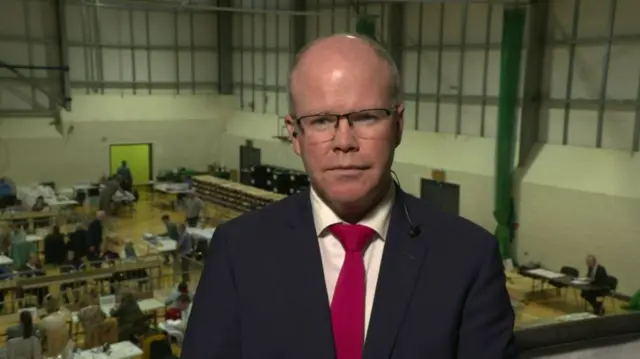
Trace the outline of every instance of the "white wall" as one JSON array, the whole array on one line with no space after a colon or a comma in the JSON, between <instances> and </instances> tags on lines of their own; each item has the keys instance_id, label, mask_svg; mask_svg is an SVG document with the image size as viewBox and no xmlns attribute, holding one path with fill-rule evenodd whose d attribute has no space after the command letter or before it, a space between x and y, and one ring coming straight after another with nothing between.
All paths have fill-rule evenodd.
<instances>
[{"instance_id":1,"label":"white wall","mask_svg":"<svg viewBox=\"0 0 640 359\"><path fill-rule=\"evenodd\" d=\"M7 175L21 185L52 180L62 185L95 180L109 171L109 144L153 143L153 168L155 172L180 166L202 169L215 161L219 150L218 141L227 112L233 108L234 103L226 103L216 96L218 76L216 15L210 13L180 14L79 6L70 4L66 8L69 62L72 91L72 112L62 111L63 136L51 126L50 103L46 96L5 69L0 69L0 175ZM56 40L47 19L54 18L52 1L2 0L0 4L0 60L15 65L58 66ZM52 93L60 94L57 71L19 70Z\"/></svg>"},{"instance_id":2,"label":"white wall","mask_svg":"<svg viewBox=\"0 0 640 359\"><path fill-rule=\"evenodd\" d=\"M520 225L516 248L520 262L537 261L556 270L563 265L572 265L584 272L584 256L589 253L595 254L611 273L620 279L620 292L633 293L640 285L636 274L635 253L640 251L636 213L640 213L640 192L637 187L640 162L630 150L634 110L628 107L612 108L610 100L605 109L602 149L595 149L598 98L605 45L576 45L571 98L588 100L570 107L568 143L562 146L564 112L562 100L565 96L568 73L568 44L557 43L548 47L547 59L550 72L546 80L550 97L540 126L542 141L535 164L521 176L518 214ZM456 96L463 91L460 133L456 134L457 107L455 102L440 104L439 133L435 133L435 103L421 102L416 116L417 103L408 100L406 118L408 130L396 155L395 169L405 190L418 195L420 178L430 178L432 169L446 169L448 181L461 185L461 214L490 230L494 229L493 209L495 137L497 110L491 100L483 109L476 99L466 95L483 96L484 50L472 45L465 51L462 87L458 84L460 51L455 45L460 42L460 4L445 6L444 52L440 93ZM224 163L236 168L239 163L238 146L250 137L262 149L262 162L301 169L302 163L292 152L289 145L272 138L282 132L281 116L286 113L286 101L278 109L261 107L253 113L247 108L229 119L221 153ZM607 96L611 100L635 99L637 93L640 44L628 41L612 46ZM417 81L418 54L415 50L405 50L404 91L435 95L437 91L437 49L422 50L419 87ZM584 0L580 14L578 37L593 40L606 34L607 1ZM318 20L309 19L307 30L310 37L355 29L355 16L347 17L344 9L326 9ZM474 4L470 6L466 43L476 45L485 43L487 4ZM571 1L553 2L550 36L560 39L560 34L571 30L573 5ZM423 8L422 44L431 48L438 43L439 5L425 4ZM640 27L630 14L636 13L634 0L618 0L616 34L640 34ZM498 94L500 46L492 46L488 53L486 94L494 99ZM419 4L408 4L404 20L407 45L418 44ZM502 28L502 6L493 4L489 43L499 45ZM390 21L381 5L368 5L366 13L380 15L378 25ZM245 102L252 92L245 89L243 96L236 94L236 101ZM252 66L244 65L244 73L250 73L252 67L261 68L257 60ZM481 133L482 111L485 117ZM284 102L286 94L278 94Z\"/></svg>"}]
</instances>

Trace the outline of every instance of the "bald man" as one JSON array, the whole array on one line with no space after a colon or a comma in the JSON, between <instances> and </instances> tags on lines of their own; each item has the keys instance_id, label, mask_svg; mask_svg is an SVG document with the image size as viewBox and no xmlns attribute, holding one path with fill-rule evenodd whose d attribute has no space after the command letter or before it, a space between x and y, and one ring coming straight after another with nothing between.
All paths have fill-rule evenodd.
<instances>
[{"instance_id":1,"label":"bald man","mask_svg":"<svg viewBox=\"0 0 640 359\"><path fill-rule=\"evenodd\" d=\"M293 149L302 159L311 183L311 190L294 195L261 210L248 213L217 227L196 293L182 354L185 359L226 359L249 358L305 359L516 358L512 330L514 321L501 260L496 240L482 228L464 219L444 213L404 192L392 178L391 169L395 150L402 140L404 106L399 98L400 86L397 68L386 51L373 42L352 35L336 35L315 41L300 53L290 75L290 113L285 122L293 139Z\"/></svg>"}]
</instances>

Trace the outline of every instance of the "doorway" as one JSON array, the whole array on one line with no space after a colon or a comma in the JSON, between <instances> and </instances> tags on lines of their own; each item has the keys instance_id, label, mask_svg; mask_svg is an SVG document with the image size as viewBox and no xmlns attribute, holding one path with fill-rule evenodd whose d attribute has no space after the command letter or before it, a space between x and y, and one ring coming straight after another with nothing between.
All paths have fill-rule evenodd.
<instances>
[{"instance_id":1,"label":"doorway","mask_svg":"<svg viewBox=\"0 0 640 359\"><path fill-rule=\"evenodd\" d=\"M428 202L432 205L447 213L455 215L459 215L459 206L460 186L456 184L444 182L440 182L433 180L423 178L421 181L421 193L420 198Z\"/></svg>"},{"instance_id":2,"label":"doorway","mask_svg":"<svg viewBox=\"0 0 640 359\"><path fill-rule=\"evenodd\" d=\"M133 178L133 185L146 185L153 179L152 156L152 144L147 143L145 144L118 144L110 145L110 174L115 174L121 165L122 161L126 161Z\"/></svg>"}]
</instances>

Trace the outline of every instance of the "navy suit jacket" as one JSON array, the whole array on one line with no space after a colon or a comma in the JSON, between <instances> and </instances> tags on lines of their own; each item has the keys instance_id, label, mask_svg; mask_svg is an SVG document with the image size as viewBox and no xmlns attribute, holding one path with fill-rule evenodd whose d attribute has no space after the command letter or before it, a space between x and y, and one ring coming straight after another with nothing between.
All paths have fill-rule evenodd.
<instances>
[{"instance_id":1,"label":"navy suit jacket","mask_svg":"<svg viewBox=\"0 0 640 359\"><path fill-rule=\"evenodd\" d=\"M329 302L308 191L287 198L258 211L247 213L218 227L213 237L195 297L187 329L181 357L185 359L335 359ZM496 239L491 234L467 220L435 210L426 203L399 190L393 208L363 355L364 359L456 358L461 359L509 359L517 357L513 336L514 315L505 285L506 281ZM404 205L420 232L412 236Z\"/></svg>"}]
</instances>

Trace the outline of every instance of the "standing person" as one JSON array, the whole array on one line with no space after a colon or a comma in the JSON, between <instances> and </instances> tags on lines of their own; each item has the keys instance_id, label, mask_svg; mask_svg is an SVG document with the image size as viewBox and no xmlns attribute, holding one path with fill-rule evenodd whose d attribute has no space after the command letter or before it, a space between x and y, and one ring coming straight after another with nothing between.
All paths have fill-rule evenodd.
<instances>
[{"instance_id":1,"label":"standing person","mask_svg":"<svg viewBox=\"0 0 640 359\"><path fill-rule=\"evenodd\" d=\"M180 266L174 265L174 271L179 271L181 274L182 282L189 283L189 274L190 262L192 257L193 251L193 238L186 230L186 225L182 223L178 225L178 232L179 236L177 248L177 257L179 258Z\"/></svg>"},{"instance_id":2,"label":"standing person","mask_svg":"<svg viewBox=\"0 0 640 359\"><path fill-rule=\"evenodd\" d=\"M186 222L189 227L196 227L201 217L202 212L206 211L206 207L204 202L198 197L196 195L192 189L188 194L185 201L186 209Z\"/></svg>"},{"instance_id":3,"label":"standing person","mask_svg":"<svg viewBox=\"0 0 640 359\"><path fill-rule=\"evenodd\" d=\"M177 242L178 242L180 236L178 232L178 227L176 223L172 222L170 217L167 213L161 217L161 219L165 226L166 232L158 235L160 237L167 237ZM165 265L169 264L171 258L170 254L165 254ZM174 259L175 262L175 256Z\"/></svg>"},{"instance_id":4,"label":"standing person","mask_svg":"<svg viewBox=\"0 0 640 359\"><path fill-rule=\"evenodd\" d=\"M215 232L196 293L181 355L182 359L281 358L328 359L439 358L476 359L480 358L511 359L517 357L513 334L514 315L505 284L506 280L496 239L487 231L465 219L441 211L405 192L393 181L391 171L395 150L402 140L404 106L398 96L401 90L397 68L388 53L375 42L358 36L335 35L314 41L298 55L289 78L291 113L286 120L295 153L301 156L312 188L220 225Z\"/></svg>"},{"instance_id":5,"label":"standing person","mask_svg":"<svg viewBox=\"0 0 640 359\"><path fill-rule=\"evenodd\" d=\"M132 173L129 167L128 166L127 161L122 161L120 166L117 171L117 175L118 175L121 182L121 186L123 190L128 192L132 192L133 180Z\"/></svg>"},{"instance_id":6,"label":"standing person","mask_svg":"<svg viewBox=\"0 0 640 359\"><path fill-rule=\"evenodd\" d=\"M104 231L104 222L106 215L104 211L98 211L95 218L89 225L86 240L87 238L87 249L86 256L89 261L96 261L100 260L102 247Z\"/></svg>"},{"instance_id":7,"label":"standing person","mask_svg":"<svg viewBox=\"0 0 640 359\"><path fill-rule=\"evenodd\" d=\"M121 187L119 175L115 175L109 179L104 182L104 188L101 189L99 196L99 210L103 211L107 214L110 215L114 214L113 197L116 193L122 189Z\"/></svg>"}]
</instances>

